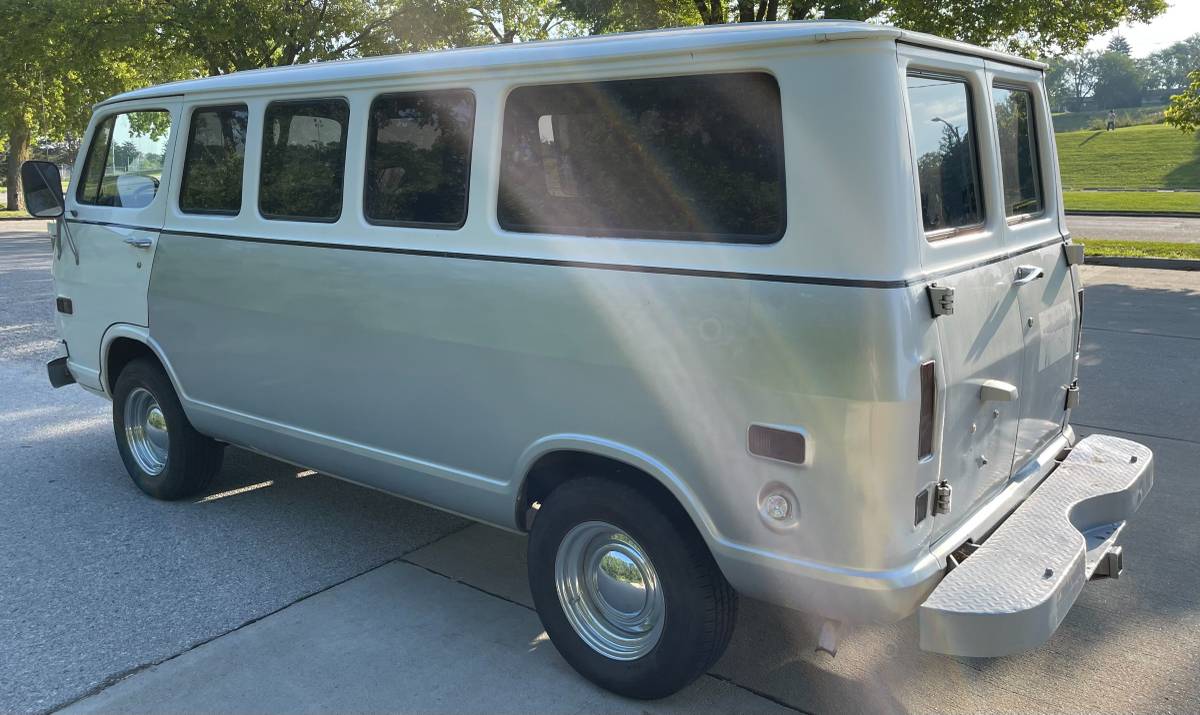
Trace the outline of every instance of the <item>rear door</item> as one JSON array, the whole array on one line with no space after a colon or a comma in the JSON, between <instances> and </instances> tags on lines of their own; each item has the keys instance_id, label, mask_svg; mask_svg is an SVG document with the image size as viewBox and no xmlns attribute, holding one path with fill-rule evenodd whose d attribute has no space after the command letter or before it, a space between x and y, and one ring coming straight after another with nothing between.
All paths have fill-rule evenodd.
<instances>
[{"instance_id":1,"label":"rear door","mask_svg":"<svg viewBox=\"0 0 1200 715\"><path fill-rule=\"evenodd\" d=\"M58 331L67 344L70 371L81 384L100 388L100 346L103 333L116 322L147 326L147 291L154 250L164 220L174 132L180 105L178 100L122 103L93 117L87 145L66 198L66 225L53 266L58 295L71 300L71 313L58 313Z\"/></svg>"},{"instance_id":2,"label":"rear door","mask_svg":"<svg viewBox=\"0 0 1200 715\"><path fill-rule=\"evenodd\" d=\"M1079 321L1076 289L1071 267L1067 264L1059 222L1059 194L1057 190L1053 143L1039 71L988 62L989 108L993 116L1002 184L1005 240L1015 254L1012 286L1021 314L1025 348L1021 384L1021 411L1013 469L1014 473L1062 431L1066 416L1066 396L1074 375Z\"/></svg>"},{"instance_id":3,"label":"rear door","mask_svg":"<svg viewBox=\"0 0 1200 715\"><path fill-rule=\"evenodd\" d=\"M988 112L989 102L983 59L901 45L901 68L907 87L909 131L919 201L922 262L932 288L953 290L953 311L936 317L940 346L935 372L943 390L941 449L931 457L940 460L939 476L952 489L951 512L934 520L932 528L934 539L961 521L979 503L1003 487L1010 475L1020 415L1023 341L1020 311L1011 285L1013 265L1009 258L1002 212L997 214L995 159Z\"/></svg>"}]
</instances>

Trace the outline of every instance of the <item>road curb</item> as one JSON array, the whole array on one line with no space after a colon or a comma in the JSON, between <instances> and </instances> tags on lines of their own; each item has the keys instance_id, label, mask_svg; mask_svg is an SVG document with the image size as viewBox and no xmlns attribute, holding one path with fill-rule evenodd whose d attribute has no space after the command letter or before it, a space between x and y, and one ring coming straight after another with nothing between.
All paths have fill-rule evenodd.
<instances>
[{"instance_id":1,"label":"road curb","mask_svg":"<svg viewBox=\"0 0 1200 715\"><path fill-rule=\"evenodd\" d=\"M1200 219L1200 212L1154 212L1120 211L1082 210L1066 210L1065 215L1071 216L1109 217L1156 218L1187 218Z\"/></svg>"},{"instance_id":2,"label":"road curb","mask_svg":"<svg viewBox=\"0 0 1200 715\"><path fill-rule=\"evenodd\" d=\"M1190 271L1200 271L1200 260L1184 259L1170 259L1135 257L1101 256L1085 255L1085 265L1110 266L1133 268L1145 268Z\"/></svg>"}]
</instances>

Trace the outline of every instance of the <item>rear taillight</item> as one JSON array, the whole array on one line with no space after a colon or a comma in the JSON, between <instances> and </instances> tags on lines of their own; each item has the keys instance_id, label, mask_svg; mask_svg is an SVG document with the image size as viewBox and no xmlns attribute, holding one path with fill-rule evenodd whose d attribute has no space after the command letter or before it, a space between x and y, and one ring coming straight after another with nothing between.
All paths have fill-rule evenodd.
<instances>
[{"instance_id":1,"label":"rear taillight","mask_svg":"<svg viewBox=\"0 0 1200 715\"><path fill-rule=\"evenodd\" d=\"M923 460L933 455L934 422L936 390L935 361L927 361L920 365L921 403L919 421L918 450L918 460Z\"/></svg>"}]
</instances>

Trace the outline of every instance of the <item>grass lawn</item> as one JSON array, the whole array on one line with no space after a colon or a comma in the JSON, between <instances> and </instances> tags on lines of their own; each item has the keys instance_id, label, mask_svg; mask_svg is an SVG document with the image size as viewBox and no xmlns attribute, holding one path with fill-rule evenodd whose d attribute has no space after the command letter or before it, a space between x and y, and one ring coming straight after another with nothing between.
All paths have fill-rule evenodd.
<instances>
[{"instance_id":1,"label":"grass lawn","mask_svg":"<svg viewBox=\"0 0 1200 715\"><path fill-rule=\"evenodd\" d=\"M1105 188L1183 188L1200 189L1200 134L1186 134L1166 125L1144 125L1118 129L1114 132L1081 131L1058 133L1056 138L1064 189Z\"/></svg>"},{"instance_id":2,"label":"grass lawn","mask_svg":"<svg viewBox=\"0 0 1200 715\"><path fill-rule=\"evenodd\" d=\"M1200 260L1200 244L1140 241L1096 240L1084 238L1077 241L1085 246L1085 254L1095 256L1110 256L1150 258L1187 259Z\"/></svg>"},{"instance_id":3,"label":"grass lawn","mask_svg":"<svg viewBox=\"0 0 1200 715\"><path fill-rule=\"evenodd\" d=\"M4 204L0 204L0 218L29 218L28 212L22 211L9 211ZM2 185L0 185L0 201L3 201L6 195L6 188Z\"/></svg>"},{"instance_id":4,"label":"grass lawn","mask_svg":"<svg viewBox=\"0 0 1200 715\"><path fill-rule=\"evenodd\" d=\"M1200 217L1200 192L1163 193L1151 192L1121 192L1063 191L1065 209L1072 210L1166 212L1194 212Z\"/></svg>"}]
</instances>

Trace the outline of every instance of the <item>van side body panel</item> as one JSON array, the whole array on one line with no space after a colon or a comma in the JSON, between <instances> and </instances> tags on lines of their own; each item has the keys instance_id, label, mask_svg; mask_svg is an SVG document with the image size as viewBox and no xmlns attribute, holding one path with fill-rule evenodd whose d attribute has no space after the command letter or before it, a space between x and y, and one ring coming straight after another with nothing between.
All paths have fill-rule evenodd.
<instances>
[{"instance_id":1,"label":"van side body panel","mask_svg":"<svg viewBox=\"0 0 1200 715\"><path fill-rule=\"evenodd\" d=\"M927 533L893 517L897 503L909 504L928 476L918 474L913 416L920 406L916 367L927 351L924 295L909 289L855 288L407 255L168 234L160 240L150 291L151 330L176 371L190 419L212 436L512 529L521 475L513 472L520 455L551 434L584 435L657 460L710 542L854 569L892 569L919 559ZM751 423L794 426L805 431L809 453L802 467L751 456L745 445ZM774 487L794 493L800 518L780 529L760 515L759 502Z\"/></svg>"}]
</instances>

